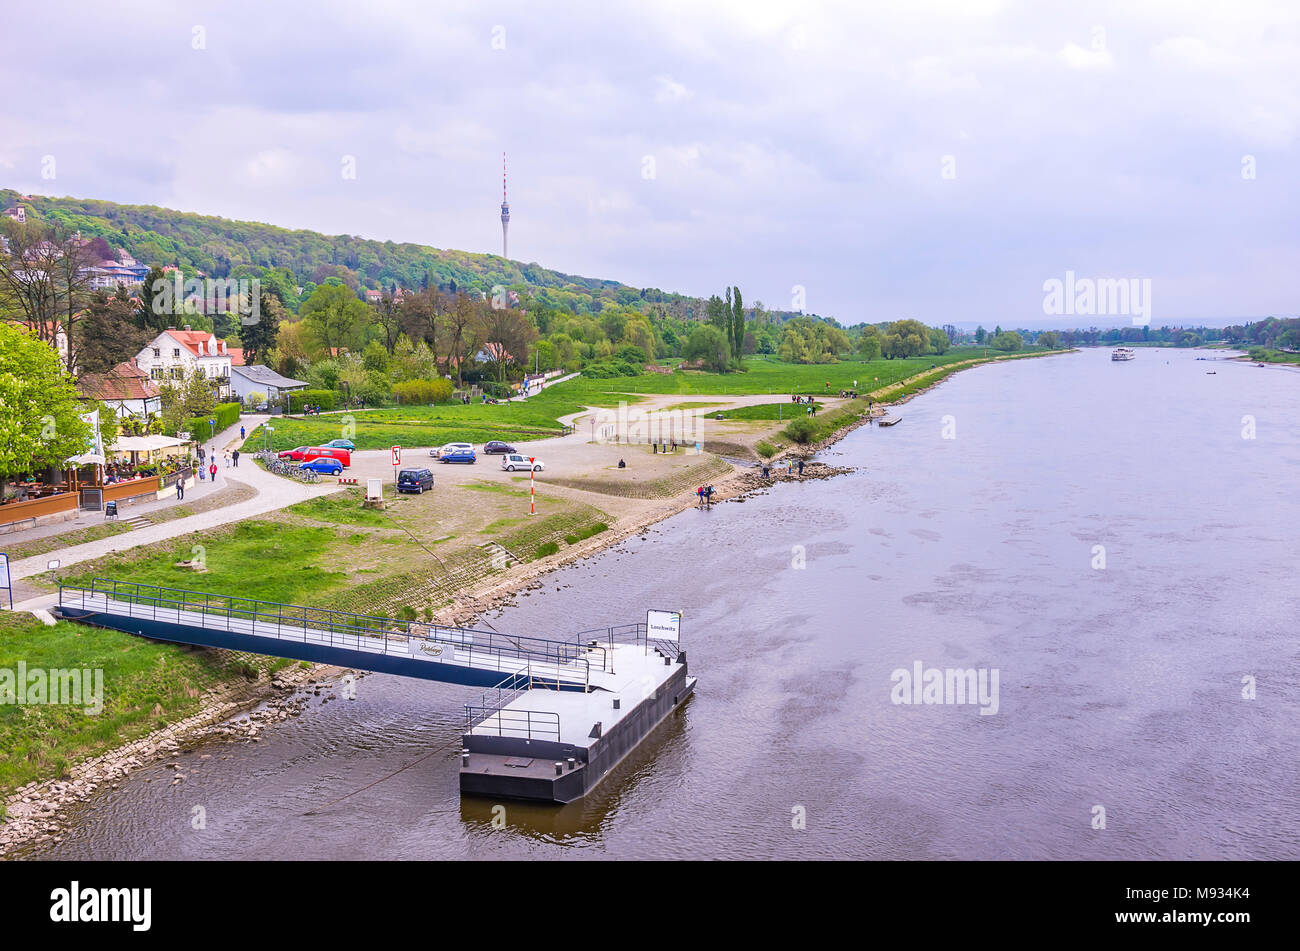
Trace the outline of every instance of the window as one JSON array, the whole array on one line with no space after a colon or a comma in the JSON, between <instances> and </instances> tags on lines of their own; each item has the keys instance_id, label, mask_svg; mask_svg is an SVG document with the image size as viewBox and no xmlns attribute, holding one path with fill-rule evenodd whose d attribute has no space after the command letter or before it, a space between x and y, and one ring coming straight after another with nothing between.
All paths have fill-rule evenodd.
<instances>
[{"instance_id":1,"label":"window","mask_svg":"<svg viewBox=\"0 0 1300 951\"><path fill-rule=\"evenodd\" d=\"M163 380L164 378L163 369L155 367L151 369L150 373L153 380Z\"/></svg>"},{"instance_id":2,"label":"window","mask_svg":"<svg viewBox=\"0 0 1300 951\"><path fill-rule=\"evenodd\" d=\"M179 358L180 356L180 351L178 348L174 349L173 350L173 358Z\"/></svg>"},{"instance_id":3,"label":"window","mask_svg":"<svg viewBox=\"0 0 1300 951\"><path fill-rule=\"evenodd\" d=\"M154 347L156 348L152 348L154 358L160 358L161 353L160 348Z\"/></svg>"}]
</instances>

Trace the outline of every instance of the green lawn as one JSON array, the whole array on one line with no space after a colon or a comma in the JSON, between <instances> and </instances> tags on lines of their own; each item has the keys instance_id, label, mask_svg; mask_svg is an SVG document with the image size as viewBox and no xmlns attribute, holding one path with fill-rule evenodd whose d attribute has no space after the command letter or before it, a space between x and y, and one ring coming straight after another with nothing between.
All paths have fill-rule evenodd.
<instances>
[{"instance_id":1,"label":"green lawn","mask_svg":"<svg viewBox=\"0 0 1300 951\"><path fill-rule=\"evenodd\" d=\"M808 414L808 403L796 404L787 399L783 401L746 406L724 411L719 414L709 414L710 416L721 415L724 419L788 421ZM824 403L814 401L813 405L819 413L824 409Z\"/></svg>"},{"instance_id":2,"label":"green lawn","mask_svg":"<svg viewBox=\"0 0 1300 951\"><path fill-rule=\"evenodd\" d=\"M275 660L228 652L194 651L175 645L149 641L126 633L64 622L48 627L29 614L0 612L0 668L16 671L20 660L31 670L102 670L102 710L88 712L87 705L6 702L0 705L0 793L6 792L32 781L66 776L70 765L113 748L198 711L202 692L215 684L270 669Z\"/></svg>"},{"instance_id":3,"label":"green lawn","mask_svg":"<svg viewBox=\"0 0 1300 951\"><path fill-rule=\"evenodd\" d=\"M359 450L387 449L392 446L431 447L454 441L481 443L492 439L521 440L558 435L563 431L558 416L580 411L582 406L547 391L525 402L490 404L446 404L359 411L349 414L337 413L303 419L273 419L272 449L283 450L303 445L318 445L340 438L350 438ZM249 435L246 445L249 451L260 449L264 441L263 427L258 427Z\"/></svg>"}]
</instances>

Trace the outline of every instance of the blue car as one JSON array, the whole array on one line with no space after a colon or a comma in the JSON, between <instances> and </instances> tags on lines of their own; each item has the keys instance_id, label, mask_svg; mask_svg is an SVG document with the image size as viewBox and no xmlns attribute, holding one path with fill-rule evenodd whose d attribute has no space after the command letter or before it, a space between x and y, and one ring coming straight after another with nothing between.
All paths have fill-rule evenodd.
<instances>
[{"instance_id":1,"label":"blue car","mask_svg":"<svg viewBox=\"0 0 1300 951\"><path fill-rule=\"evenodd\" d=\"M476 460L476 453L472 450L457 450L443 453L440 459L441 463L462 463L473 464Z\"/></svg>"},{"instance_id":2,"label":"blue car","mask_svg":"<svg viewBox=\"0 0 1300 951\"><path fill-rule=\"evenodd\" d=\"M342 474L343 466L339 460L327 457L320 457L301 464L301 468L319 473L319 474L337 476Z\"/></svg>"}]
</instances>

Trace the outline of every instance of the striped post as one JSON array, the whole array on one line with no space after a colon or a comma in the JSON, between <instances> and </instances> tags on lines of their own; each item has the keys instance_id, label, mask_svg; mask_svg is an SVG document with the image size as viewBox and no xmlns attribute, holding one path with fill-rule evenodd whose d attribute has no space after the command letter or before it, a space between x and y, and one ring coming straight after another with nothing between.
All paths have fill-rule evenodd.
<instances>
[{"instance_id":1,"label":"striped post","mask_svg":"<svg viewBox=\"0 0 1300 951\"><path fill-rule=\"evenodd\" d=\"M529 457L530 465L530 516L535 514L535 457Z\"/></svg>"}]
</instances>

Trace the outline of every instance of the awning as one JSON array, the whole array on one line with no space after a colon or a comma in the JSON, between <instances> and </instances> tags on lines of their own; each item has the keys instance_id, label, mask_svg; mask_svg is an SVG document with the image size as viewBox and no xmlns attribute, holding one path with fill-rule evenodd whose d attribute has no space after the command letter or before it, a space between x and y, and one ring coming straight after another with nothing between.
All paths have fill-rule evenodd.
<instances>
[{"instance_id":1,"label":"awning","mask_svg":"<svg viewBox=\"0 0 1300 951\"><path fill-rule=\"evenodd\" d=\"M71 457L65 461L69 464L78 466L95 464L102 465L106 463L105 456L93 453L86 453L77 456Z\"/></svg>"},{"instance_id":2,"label":"awning","mask_svg":"<svg viewBox=\"0 0 1300 951\"><path fill-rule=\"evenodd\" d=\"M159 435L149 435L145 436L118 436L111 449L115 452L145 452L178 447L188 445L187 441L178 438Z\"/></svg>"}]
</instances>

